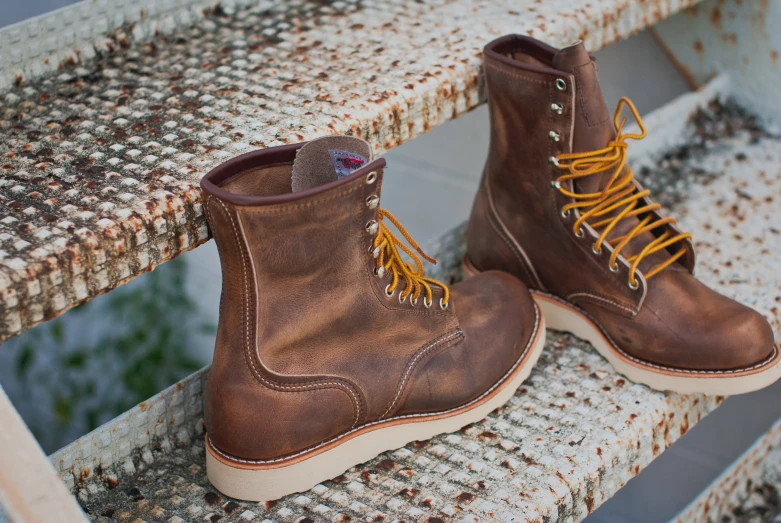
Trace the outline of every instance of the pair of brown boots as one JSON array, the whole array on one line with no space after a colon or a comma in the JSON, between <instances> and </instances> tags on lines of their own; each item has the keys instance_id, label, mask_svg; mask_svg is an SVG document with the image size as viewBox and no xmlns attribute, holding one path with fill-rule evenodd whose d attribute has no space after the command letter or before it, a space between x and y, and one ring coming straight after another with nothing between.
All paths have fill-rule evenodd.
<instances>
[{"instance_id":1,"label":"pair of brown boots","mask_svg":"<svg viewBox=\"0 0 781 523\"><path fill-rule=\"evenodd\" d=\"M425 277L420 257L428 259L393 216L378 206L385 160L373 160L369 144L357 138L338 136L244 154L216 168L203 179L206 213L222 258L223 290L217 344L205 396L208 477L223 494L247 500L267 500L307 489L383 452L476 422L509 399L532 369L543 347L546 327L568 331L591 342L624 376L657 389L727 395L757 390L779 377L779 356L770 326L758 313L709 289L693 277L694 253L690 235L677 230L673 219L663 216L625 164L627 140L643 138L645 131L630 101L623 99L611 120L599 88L594 61L580 44L557 50L527 37L509 36L490 43L484 53L491 122L490 151L467 231L466 271L474 277L452 286ZM641 134L628 134L620 114L626 105L640 124Z\"/></svg>"}]
</instances>

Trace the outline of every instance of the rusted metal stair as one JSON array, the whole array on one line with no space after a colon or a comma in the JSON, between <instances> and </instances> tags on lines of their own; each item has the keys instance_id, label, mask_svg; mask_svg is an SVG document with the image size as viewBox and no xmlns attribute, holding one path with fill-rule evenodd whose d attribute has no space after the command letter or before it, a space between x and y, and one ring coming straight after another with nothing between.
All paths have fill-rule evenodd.
<instances>
[{"instance_id":1,"label":"rusted metal stair","mask_svg":"<svg viewBox=\"0 0 781 523\"><path fill-rule=\"evenodd\" d=\"M312 138L324 133L351 133L368 139L380 154L483 102L479 49L488 39L509 32L524 32L560 45L582 37L593 50L693 5L695 1L518 2L276 2L206 4L202 2L125 2L114 0L81 5L48 18L0 31L0 49L16 49L0 65L0 81L7 90L0 104L0 210L0 337L6 339L111 289L209 239L196 182L210 167L246 150ZM275 502L254 504L225 499L205 480L201 396L206 374L201 370L49 457L53 465L91 520L104 521L433 521L574 521L592 512L724 399L659 393L627 381L583 341L553 332L537 369L506 407L461 432L414 444L381 456L307 492ZM716 78L702 66L691 68L693 81L707 86L651 114L646 122L654 139L633 153L632 163L645 183L698 241L699 278L767 314L777 335L781 330L777 298L781 282L767 254L781 252L773 195L781 190L781 140L768 123L751 117L752 99L741 98L739 75L725 71ZM460 226L432 246L441 263L430 271L444 280L457 280L463 246ZM715 1L659 25L659 35L676 55L687 43L677 41L676 25L712 14ZM44 507L59 498L52 492L41 496Z\"/></svg>"}]
</instances>

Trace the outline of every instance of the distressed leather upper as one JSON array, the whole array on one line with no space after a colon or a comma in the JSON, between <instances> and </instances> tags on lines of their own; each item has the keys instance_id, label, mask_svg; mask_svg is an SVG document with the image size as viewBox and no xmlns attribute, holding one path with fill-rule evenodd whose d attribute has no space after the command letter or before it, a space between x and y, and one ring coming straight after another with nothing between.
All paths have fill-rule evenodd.
<instances>
[{"instance_id":1,"label":"distressed leather upper","mask_svg":"<svg viewBox=\"0 0 781 523\"><path fill-rule=\"evenodd\" d=\"M597 78L596 64L580 43L559 51L531 38L513 35L496 40L485 47L485 70L491 125L490 148L480 188L475 200L467 232L468 258L479 270L497 269L513 273L531 288L551 293L585 310L625 353L645 362L677 369L712 370L742 369L763 361L773 353L773 333L767 321L755 311L711 290L693 277L694 248L688 243L686 255L648 280L642 274L671 254L663 250L642 260L638 272L638 289L628 286L629 266L626 257L636 253L655 237L649 232L635 238L619 256L618 271L609 270L607 247L599 255L593 252L597 231L586 225L581 239L573 231L576 210L564 217L561 210L570 200L551 184L562 174L550 159L560 154L604 149L616 133L605 106ZM568 183L567 188L581 193L599 191L605 180L593 177ZM638 222L627 219L610 235L622 236ZM555 131L559 141L551 139L550 131Z\"/></svg>"},{"instance_id":2,"label":"distressed leather upper","mask_svg":"<svg viewBox=\"0 0 781 523\"><path fill-rule=\"evenodd\" d=\"M399 303L397 292L390 298L384 293L391 276L377 277L370 248L374 236L365 227L379 212L367 205L367 199L380 193L384 160L378 160L335 182L296 193L290 192L291 170L299 146L288 146L241 155L204 177L206 214L220 253L223 277L223 296L213 365L209 374L205 398L206 426L212 442L222 451L241 458L263 460L288 456L372 422L404 414L450 410L480 396L497 382L520 357L534 329L535 308L526 288L510 275L490 273L453 287L450 306L444 311L438 305L441 289L434 288L434 305ZM376 181L369 183L371 172L377 173Z\"/></svg>"}]
</instances>

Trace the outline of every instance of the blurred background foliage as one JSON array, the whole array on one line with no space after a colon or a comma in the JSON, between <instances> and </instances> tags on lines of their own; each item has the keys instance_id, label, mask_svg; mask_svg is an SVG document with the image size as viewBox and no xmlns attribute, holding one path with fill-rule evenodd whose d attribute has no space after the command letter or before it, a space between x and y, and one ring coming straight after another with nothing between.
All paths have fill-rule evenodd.
<instances>
[{"instance_id":1,"label":"blurred background foliage","mask_svg":"<svg viewBox=\"0 0 781 523\"><path fill-rule=\"evenodd\" d=\"M206 319L186 288L188 269L187 259L181 257L162 265L129 283L5 343L0 349L0 382L46 452L51 453L209 363L205 345L214 339L216 317Z\"/></svg>"}]
</instances>

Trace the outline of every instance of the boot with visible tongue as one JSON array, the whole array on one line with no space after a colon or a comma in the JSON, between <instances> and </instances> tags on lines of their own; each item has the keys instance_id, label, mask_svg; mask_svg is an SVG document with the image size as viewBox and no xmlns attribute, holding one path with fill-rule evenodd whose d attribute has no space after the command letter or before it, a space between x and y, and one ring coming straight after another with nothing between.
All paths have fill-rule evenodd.
<instances>
[{"instance_id":1,"label":"boot with visible tongue","mask_svg":"<svg viewBox=\"0 0 781 523\"><path fill-rule=\"evenodd\" d=\"M465 265L472 273L498 269L514 274L527 284L546 315L548 325L586 338L627 377L658 389L726 395L754 391L781 377L781 359L769 324L759 313L711 290L693 277L694 251L690 235L676 229L674 220L660 215L660 205L651 201L625 162L632 142L646 135L637 111L628 99L622 98L614 116L609 115L599 84L595 62L580 42L559 50L528 37L511 35L491 42L484 49L491 133L489 153L466 233L467 251ZM640 132L628 130L622 111L639 123Z\"/></svg>"},{"instance_id":2,"label":"boot with visible tongue","mask_svg":"<svg viewBox=\"0 0 781 523\"><path fill-rule=\"evenodd\" d=\"M305 490L387 450L457 429L479 420L506 401L529 374L544 344L544 323L527 289L511 275L494 272L451 286L425 276L420 258L426 255L392 215L379 207L385 159L374 160L367 142L353 137L329 136L306 143L261 150L239 156L212 170L203 179L204 207L222 262L223 290L214 357L204 397L208 478L218 490L231 497L262 502Z\"/></svg>"}]
</instances>

